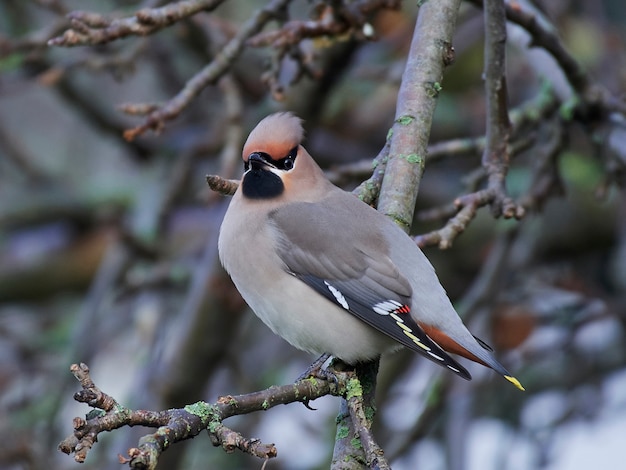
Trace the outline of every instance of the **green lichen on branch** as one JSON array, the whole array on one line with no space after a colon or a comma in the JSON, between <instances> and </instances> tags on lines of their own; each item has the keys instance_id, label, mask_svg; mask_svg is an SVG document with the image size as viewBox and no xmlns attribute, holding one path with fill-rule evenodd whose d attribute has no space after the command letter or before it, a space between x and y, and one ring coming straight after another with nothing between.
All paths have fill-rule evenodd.
<instances>
[{"instance_id":1,"label":"green lichen on branch","mask_svg":"<svg viewBox=\"0 0 626 470\"><path fill-rule=\"evenodd\" d=\"M337 427L336 438L336 440L344 439L348 437L349 435L349 427L344 425L341 425Z\"/></svg>"},{"instance_id":2,"label":"green lichen on branch","mask_svg":"<svg viewBox=\"0 0 626 470\"><path fill-rule=\"evenodd\" d=\"M209 421L212 417L212 416L216 415L217 411L213 406L203 401L200 401L193 404L187 405L184 408L185 411L189 413L197 416L204 421Z\"/></svg>"},{"instance_id":3,"label":"green lichen on branch","mask_svg":"<svg viewBox=\"0 0 626 470\"><path fill-rule=\"evenodd\" d=\"M361 383L358 378L350 378L347 384L346 393L346 400L350 400L352 398L362 398L363 394L363 389Z\"/></svg>"},{"instance_id":4,"label":"green lichen on branch","mask_svg":"<svg viewBox=\"0 0 626 470\"><path fill-rule=\"evenodd\" d=\"M399 158L403 159L412 164L418 164L422 166L422 168L425 164L425 159L420 155L416 153L411 153L413 154L403 155L398 155L397 158Z\"/></svg>"},{"instance_id":5,"label":"green lichen on branch","mask_svg":"<svg viewBox=\"0 0 626 470\"><path fill-rule=\"evenodd\" d=\"M411 124L415 121L415 117L410 115L404 115L399 117L394 121L397 123L403 126L407 126ZM392 129L389 130L392 131Z\"/></svg>"},{"instance_id":6,"label":"green lichen on branch","mask_svg":"<svg viewBox=\"0 0 626 470\"><path fill-rule=\"evenodd\" d=\"M353 437L350 442L352 447L358 449L364 448L363 447L363 446L360 439L357 437Z\"/></svg>"}]
</instances>

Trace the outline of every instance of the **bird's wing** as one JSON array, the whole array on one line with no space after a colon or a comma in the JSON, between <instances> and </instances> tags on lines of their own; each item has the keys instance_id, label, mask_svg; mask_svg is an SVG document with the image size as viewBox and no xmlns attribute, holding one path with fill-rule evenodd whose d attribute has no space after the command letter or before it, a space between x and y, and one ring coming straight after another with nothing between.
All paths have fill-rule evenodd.
<instances>
[{"instance_id":1,"label":"bird's wing","mask_svg":"<svg viewBox=\"0 0 626 470\"><path fill-rule=\"evenodd\" d=\"M411 285L389 258L387 245L378 225L380 221L368 208L354 198L355 204L333 204L333 200L314 203L299 202L287 205L270 213L269 218L276 240L277 251L288 272L343 309L412 350L416 351L438 364L446 367L465 379L471 379L469 372L437 345L411 317ZM341 229L349 219L350 230Z\"/></svg>"}]
</instances>

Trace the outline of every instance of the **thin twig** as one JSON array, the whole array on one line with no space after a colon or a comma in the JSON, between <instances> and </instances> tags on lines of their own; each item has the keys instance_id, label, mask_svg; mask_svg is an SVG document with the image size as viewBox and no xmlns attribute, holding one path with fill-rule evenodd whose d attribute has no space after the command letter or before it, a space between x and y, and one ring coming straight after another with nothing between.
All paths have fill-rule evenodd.
<instances>
[{"instance_id":1,"label":"thin twig","mask_svg":"<svg viewBox=\"0 0 626 470\"><path fill-rule=\"evenodd\" d=\"M239 31L236 36L231 39L212 61L186 83L182 90L158 109L149 114L141 125L124 132L124 137L131 141L148 130L159 132L163 127L166 121L173 119L179 115L204 88L218 80L229 68L232 62L242 53L246 40L258 32L272 19L289 4L291 0L274 0L263 8L258 10L243 26Z\"/></svg>"},{"instance_id":2,"label":"thin twig","mask_svg":"<svg viewBox=\"0 0 626 470\"><path fill-rule=\"evenodd\" d=\"M416 217L420 221L426 221L451 218L443 228L415 237L416 243L422 247L434 244L438 244L441 249L446 249L452 246L454 239L466 229L473 219L479 208L492 202L494 193L490 191L475 191L474 186L481 182L486 175L485 167L480 167L465 177L466 184L471 192L457 198L453 202L434 208L419 212ZM511 158L535 145L546 146L539 141L536 129L544 126L545 121L557 119L557 125L562 125L559 120L558 111L560 101L551 86L545 85L537 96L511 111L511 117L512 127L510 133L516 140L510 143L507 153ZM558 184L554 176L548 177L548 169L533 173L537 179L528 194L519 202L518 207L526 209L534 208L530 200L541 199L547 196L546 191L552 191ZM549 148L553 147L548 143ZM559 148L563 145L562 141Z\"/></svg>"},{"instance_id":3,"label":"thin twig","mask_svg":"<svg viewBox=\"0 0 626 470\"><path fill-rule=\"evenodd\" d=\"M130 36L144 36L152 34L181 20L204 10L208 11L213 10L225 0L187 0L174 3L158 8L146 8L138 11L132 16L126 18L110 19L96 13L80 11L74 11L67 15L72 27L59 36L50 39L47 44L51 46L57 46L70 47L86 45L99 45Z\"/></svg>"},{"instance_id":4,"label":"thin twig","mask_svg":"<svg viewBox=\"0 0 626 470\"><path fill-rule=\"evenodd\" d=\"M239 184L238 180L225 179L218 175L207 175L206 178L207 183L211 190L212 190L226 196L232 196L235 192Z\"/></svg>"},{"instance_id":5,"label":"thin twig","mask_svg":"<svg viewBox=\"0 0 626 470\"><path fill-rule=\"evenodd\" d=\"M374 160L370 163L370 167L373 167L373 171L371 177L361 183L358 187L353 190L353 194L357 195L362 201L373 206L378 198L382 184L389 156L389 139L387 139L386 143Z\"/></svg>"},{"instance_id":6,"label":"thin twig","mask_svg":"<svg viewBox=\"0 0 626 470\"><path fill-rule=\"evenodd\" d=\"M522 5L516 2L513 4L506 2L505 5L506 15L509 20L524 28L533 37L531 46L540 47L544 49L553 56L566 76L573 89L580 94L585 95L590 88L591 82L588 75L584 69L565 47L562 40L558 36L555 30L551 30L544 27L537 19L535 15L525 10Z\"/></svg>"},{"instance_id":7,"label":"thin twig","mask_svg":"<svg viewBox=\"0 0 626 470\"><path fill-rule=\"evenodd\" d=\"M319 6L317 17L311 20L294 20L286 22L280 29L260 34L250 39L247 44L254 47L269 46L280 48L299 44L303 39L322 37L340 37L344 39L347 34L359 36L369 36L362 31L367 22L367 14L383 9L399 9L401 5L400 0L359 0L350 2L329 2Z\"/></svg>"},{"instance_id":8,"label":"thin twig","mask_svg":"<svg viewBox=\"0 0 626 470\"><path fill-rule=\"evenodd\" d=\"M508 143L511 126L508 113L508 99L506 81L506 20L504 4L503 0L485 0L484 14L485 20L485 68L484 73L487 108L486 123L486 144L482 159L482 164L488 174L488 189L494 194L491 203L492 214L496 217L519 218L523 217L523 212L506 193L505 182L509 164Z\"/></svg>"},{"instance_id":9,"label":"thin twig","mask_svg":"<svg viewBox=\"0 0 626 470\"><path fill-rule=\"evenodd\" d=\"M61 18L54 21L50 21L44 28L25 35L18 38L10 38L0 34L0 59L15 53L31 53L37 51L42 51L48 47L48 41L51 36L57 35L67 28L69 22L65 19Z\"/></svg>"}]
</instances>

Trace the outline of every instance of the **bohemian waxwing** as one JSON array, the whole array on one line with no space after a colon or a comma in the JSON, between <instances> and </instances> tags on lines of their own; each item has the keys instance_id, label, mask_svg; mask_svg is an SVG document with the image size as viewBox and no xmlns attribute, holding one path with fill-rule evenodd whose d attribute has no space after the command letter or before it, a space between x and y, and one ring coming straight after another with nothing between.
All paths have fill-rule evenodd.
<instances>
[{"instance_id":1,"label":"bohemian waxwing","mask_svg":"<svg viewBox=\"0 0 626 470\"><path fill-rule=\"evenodd\" d=\"M300 119L288 113L277 113L264 118L250 134L243 148L244 174L223 221L219 237L219 253L221 261L240 293L261 320L274 332L299 349L318 354L328 353L350 364L373 359L401 344L468 380L470 373L445 351L457 354L492 368L523 391L522 385L492 356L490 348L468 331L453 308L430 263L413 241L392 221L354 196L333 185L301 144L303 133Z\"/></svg>"}]
</instances>

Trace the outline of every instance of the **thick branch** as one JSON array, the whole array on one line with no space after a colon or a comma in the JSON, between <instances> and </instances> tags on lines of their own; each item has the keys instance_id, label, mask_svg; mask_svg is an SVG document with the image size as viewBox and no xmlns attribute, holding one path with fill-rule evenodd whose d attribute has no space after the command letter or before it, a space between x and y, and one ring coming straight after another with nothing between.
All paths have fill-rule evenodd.
<instances>
[{"instance_id":1,"label":"thick branch","mask_svg":"<svg viewBox=\"0 0 626 470\"><path fill-rule=\"evenodd\" d=\"M364 364L359 364L356 368L356 378L354 379L360 388L357 390L348 390L346 398L348 408L351 420L354 425L355 433L358 437L365 454L365 458L368 468L383 470L390 470L391 467L385 458L383 451L375 440L371 431L372 421L376 411L375 398L376 382L379 366L379 361L375 361Z\"/></svg>"},{"instance_id":2,"label":"thick branch","mask_svg":"<svg viewBox=\"0 0 626 470\"><path fill-rule=\"evenodd\" d=\"M376 442L371 432L372 422L376 411L375 398L375 392L379 361L375 360L367 363L359 364L355 367L355 374L350 376L346 384L346 393L340 407L340 411L336 419L337 425L335 444L331 466L331 470L359 470L363 468L384 470L390 468L382 450Z\"/></svg>"},{"instance_id":3,"label":"thick branch","mask_svg":"<svg viewBox=\"0 0 626 470\"><path fill-rule=\"evenodd\" d=\"M389 156L378 205L378 210L390 217L407 232L411 225L420 181L422 177L433 116L445 66L449 62L453 50L451 44L460 0L442 0L434 2L426 2L420 8L416 26L398 97L396 109L396 117L392 130Z\"/></svg>"}]
</instances>

